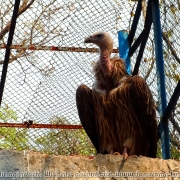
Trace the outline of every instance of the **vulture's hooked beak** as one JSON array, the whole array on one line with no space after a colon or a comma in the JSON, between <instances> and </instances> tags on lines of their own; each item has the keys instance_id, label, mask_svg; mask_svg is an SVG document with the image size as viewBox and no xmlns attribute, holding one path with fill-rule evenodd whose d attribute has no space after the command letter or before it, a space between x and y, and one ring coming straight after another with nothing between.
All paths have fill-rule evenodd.
<instances>
[{"instance_id":1,"label":"vulture's hooked beak","mask_svg":"<svg viewBox=\"0 0 180 180\"><path fill-rule=\"evenodd\" d=\"M90 37L86 37L84 41L84 43L92 43L93 41L93 36L88 36Z\"/></svg>"}]
</instances>

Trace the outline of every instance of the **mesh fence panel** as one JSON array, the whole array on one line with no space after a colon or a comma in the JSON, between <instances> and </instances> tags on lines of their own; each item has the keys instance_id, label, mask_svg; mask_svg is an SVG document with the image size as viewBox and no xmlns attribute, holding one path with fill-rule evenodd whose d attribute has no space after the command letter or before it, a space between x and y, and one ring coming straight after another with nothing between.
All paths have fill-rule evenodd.
<instances>
[{"instance_id":1,"label":"mesh fence panel","mask_svg":"<svg viewBox=\"0 0 180 180\"><path fill-rule=\"evenodd\" d=\"M179 79L180 79L179 59L180 55L179 50L180 46L179 35L180 27L179 23L180 19L179 13L180 7L179 1L174 1L170 0L172 1L162 1L161 4L162 31L164 56L165 65L166 85L166 94L168 102L170 98L171 97ZM170 130L171 154L172 158L179 159L179 154L177 150L178 149L180 149L180 143L179 145L180 139L180 131L178 130L179 126L176 125L179 123L179 101L178 102L169 120L170 120L170 126L169 124Z\"/></svg>"},{"instance_id":2,"label":"mesh fence panel","mask_svg":"<svg viewBox=\"0 0 180 180\"><path fill-rule=\"evenodd\" d=\"M111 1L99 0L94 0L90 1L86 0L37 0L22 0L20 6L13 42L13 47L11 54L3 97L3 101L0 116L1 122L16 123L23 123L30 120L38 124L64 124L79 125L80 123L76 108L75 93L78 86L83 83L91 87L93 82L92 68L99 55L97 52L89 52L88 48L96 48L96 46L84 44L84 38L96 31L102 30L110 33L114 41L114 49L118 49L117 31L124 30L130 31L130 29L137 5L137 1L125 0L115 0ZM55 154L83 154L87 155L94 154L95 150L83 129L76 130L39 128L35 129L27 128L13 128L1 127L0 132L1 137L0 144L0 148L12 148L20 150L27 149L35 150ZM179 1L169 0L161 0L160 4L163 39L167 100L168 102L180 77L179 70L180 56L179 52L180 44L179 38L180 30L179 26L180 17L179 13L180 9ZM154 46L154 39L153 30L151 30L146 46L139 71L139 75L145 78L152 91L155 100L158 108L159 103L158 98L158 90ZM2 68L5 53L4 44L6 44L9 30L9 25L12 14L14 4L14 0L1 0L0 5L0 63ZM179 159L178 148L180 150L178 125L179 121L179 108L180 104L178 103L171 118L170 125L172 158ZM147 3L143 1L143 8L134 41L143 30ZM131 58L132 70L136 61L139 48ZM160 141L159 144L157 157L161 157ZM159 121L159 113L157 109L157 121ZM119 56L115 52L113 55Z\"/></svg>"}]
</instances>

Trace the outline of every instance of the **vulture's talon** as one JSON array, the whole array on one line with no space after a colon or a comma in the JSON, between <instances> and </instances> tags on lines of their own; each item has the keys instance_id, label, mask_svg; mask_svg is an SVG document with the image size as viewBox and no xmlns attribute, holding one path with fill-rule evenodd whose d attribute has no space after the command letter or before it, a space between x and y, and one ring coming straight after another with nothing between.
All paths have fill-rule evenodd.
<instances>
[{"instance_id":1,"label":"vulture's talon","mask_svg":"<svg viewBox=\"0 0 180 180\"><path fill-rule=\"evenodd\" d=\"M130 158L140 158L136 155L134 155L128 156L128 155L126 152L123 156L123 160L126 160Z\"/></svg>"},{"instance_id":2,"label":"vulture's talon","mask_svg":"<svg viewBox=\"0 0 180 180\"><path fill-rule=\"evenodd\" d=\"M140 158L136 155L130 155L132 156L128 156L131 158Z\"/></svg>"},{"instance_id":3,"label":"vulture's talon","mask_svg":"<svg viewBox=\"0 0 180 180\"><path fill-rule=\"evenodd\" d=\"M127 153L123 153L123 160L127 160L129 156L128 155Z\"/></svg>"}]
</instances>

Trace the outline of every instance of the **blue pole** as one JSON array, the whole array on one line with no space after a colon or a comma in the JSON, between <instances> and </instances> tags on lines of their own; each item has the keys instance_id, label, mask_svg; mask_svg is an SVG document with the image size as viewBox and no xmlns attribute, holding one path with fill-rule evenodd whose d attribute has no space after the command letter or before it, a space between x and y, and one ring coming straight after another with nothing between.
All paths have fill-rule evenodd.
<instances>
[{"instance_id":1,"label":"blue pole","mask_svg":"<svg viewBox=\"0 0 180 180\"><path fill-rule=\"evenodd\" d=\"M131 72L130 60L129 53L129 40L127 31L124 30L120 31L118 33L119 52L119 54L120 58L124 59L126 64L126 66L127 72L130 76Z\"/></svg>"},{"instance_id":2,"label":"blue pole","mask_svg":"<svg viewBox=\"0 0 180 180\"><path fill-rule=\"evenodd\" d=\"M159 95L160 107L159 106L160 112L160 117L162 118L163 115L167 106L166 97L165 83L164 68L163 52L162 43L162 33L160 19L159 0L154 0L152 3L152 11L153 21L154 33L155 49L156 57L157 75L157 79ZM169 131L168 122L165 122L161 121L160 124L160 130L162 146L162 155L164 159L168 159L170 158L170 154L169 135Z\"/></svg>"}]
</instances>

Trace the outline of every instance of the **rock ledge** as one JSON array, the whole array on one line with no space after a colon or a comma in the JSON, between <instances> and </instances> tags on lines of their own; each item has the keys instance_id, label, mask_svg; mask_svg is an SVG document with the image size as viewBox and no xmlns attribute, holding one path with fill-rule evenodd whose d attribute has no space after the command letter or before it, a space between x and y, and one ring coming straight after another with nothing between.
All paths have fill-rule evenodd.
<instances>
[{"instance_id":1,"label":"rock ledge","mask_svg":"<svg viewBox=\"0 0 180 180\"><path fill-rule=\"evenodd\" d=\"M26 180L26 179L33 180L39 180L46 179L50 180L69 179L74 179L83 180L81 179L99 180L103 179L110 180L123 179L150 180L154 179L158 180L162 179L175 180L180 179L180 161L170 160L156 159L144 157L132 158L127 159L123 165L122 156L114 155L103 155L99 154L93 158L82 156L75 156L49 155L38 152L28 151L0 150L0 179L15 179Z\"/></svg>"}]
</instances>

